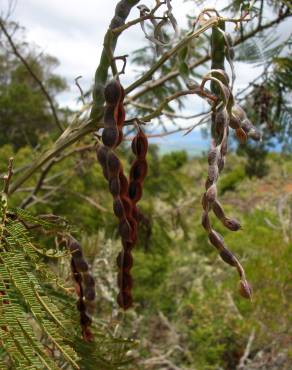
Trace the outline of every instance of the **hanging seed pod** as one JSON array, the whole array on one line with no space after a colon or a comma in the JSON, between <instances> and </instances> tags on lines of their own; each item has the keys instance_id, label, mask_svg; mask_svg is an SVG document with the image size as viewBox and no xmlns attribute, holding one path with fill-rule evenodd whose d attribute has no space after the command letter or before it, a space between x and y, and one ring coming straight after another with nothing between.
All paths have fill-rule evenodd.
<instances>
[{"instance_id":1,"label":"hanging seed pod","mask_svg":"<svg viewBox=\"0 0 292 370\"><path fill-rule=\"evenodd\" d=\"M238 139L242 144L246 143L247 139L247 136L245 132L242 128L237 128L235 132L236 132L236 136Z\"/></svg>"},{"instance_id":2,"label":"hanging seed pod","mask_svg":"<svg viewBox=\"0 0 292 370\"><path fill-rule=\"evenodd\" d=\"M104 128L102 135L102 140L104 145L110 148L111 148L115 147L118 141L119 137L119 133L117 128L115 127L107 127L109 128Z\"/></svg>"},{"instance_id":3,"label":"hanging seed pod","mask_svg":"<svg viewBox=\"0 0 292 370\"><path fill-rule=\"evenodd\" d=\"M121 93L121 87L120 83L116 80L111 80L106 86L104 90L104 94L105 100L108 105L115 105L119 102Z\"/></svg>"},{"instance_id":4,"label":"hanging seed pod","mask_svg":"<svg viewBox=\"0 0 292 370\"><path fill-rule=\"evenodd\" d=\"M206 230L209 232L211 232L211 227L209 217L207 212L203 212L202 217L202 225L205 229Z\"/></svg>"},{"instance_id":5,"label":"hanging seed pod","mask_svg":"<svg viewBox=\"0 0 292 370\"><path fill-rule=\"evenodd\" d=\"M250 285L247 281L248 280L242 279L244 280L240 280L240 282L239 291L241 296L248 299L251 299L252 295L252 289Z\"/></svg>"},{"instance_id":6,"label":"hanging seed pod","mask_svg":"<svg viewBox=\"0 0 292 370\"><path fill-rule=\"evenodd\" d=\"M84 289L84 295L85 299L91 301L95 300L96 294L94 287L90 286L89 286Z\"/></svg>"},{"instance_id":7,"label":"hanging seed pod","mask_svg":"<svg viewBox=\"0 0 292 370\"><path fill-rule=\"evenodd\" d=\"M117 197L120 193L120 182L118 177L114 177L109 180L109 189L113 197Z\"/></svg>"},{"instance_id":8,"label":"hanging seed pod","mask_svg":"<svg viewBox=\"0 0 292 370\"><path fill-rule=\"evenodd\" d=\"M206 193L206 198L209 203L211 203L215 201L217 197L217 189L216 184L214 184L210 186Z\"/></svg>"},{"instance_id":9,"label":"hanging seed pod","mask_svg":"<svg viewBox=\"0 0 292 370\"><path fill-rule=\"evenodd\" d=\"M236 231L240 230L241 226L239 222L237 220L228 218L229 217L225 217L222 221L222 222L226 228L227 228L232 231Z\"/></svg>"},{"instance_id":10,"label":"hanging seed pod","mask_svg":"<svg viewBox=\"0 0 292 370\"><path fill-rule=\"evenodd\" d=\"M217 232L214 230L212 230L208 235L210 241L217 249L221 250L225 248L224 244L224 240L222 236Z\"/></svg>"},{"instance_id":11,"label":"hanging seed pod","mask_svg":"<svg viewBox=\"0 0 292 370\"><path fill-rule=\"evenodd\" d=\"M123 251L118 254L117 259L117 264L118 268L124 271L130 271L133 265L133 258L130 251L126 250Z\"/></svg>"},{"instance_id":12,"label":"hanging seed pod","mask_svg":"<svg viewBox=\"0 0 292 370\"><path fill-rule=\"evenodd\" d=\"M117 281L119 289L123 292L128 291L126 292L131 292L133 285L133 281L131 276L130 273L124 270L121 270L118 274Z\"/></svg>"},{"instance_id":13,"label":"hanging seed pod","mask_svg":"<svg viewBox=\"0 0 292 370\"><path fill-rule=\"evenodd\" d=\"M107 166L108 172L111 178L116 177L118 177L121 169L121 164L117 156L111 151L109 151L107 158Z\"/></svg>"},{"instance_id":14,"label":"hanging seed pod","mask_svg":"<svg viewBox=\"0 0 292 370\"><path fill-rule=\"evenodd\" d=\"M220 250L219 254L223 261L230 265L234 267L237 265L236 262L235 258L231 252L226 248L225 248L221 250Z\"/></svg>"},{"instance_id":15,"label":"hanging seed pod","mask_svg":"<svg viewBox=\"0 0 292 370\"><path fill-rule=\"evenodd\" d=\"M131 293L127 292L121 292L123 291L119 292L117 299L119 306L126 310L133 306L133 301Z\"/></svg>"}]
</instances>

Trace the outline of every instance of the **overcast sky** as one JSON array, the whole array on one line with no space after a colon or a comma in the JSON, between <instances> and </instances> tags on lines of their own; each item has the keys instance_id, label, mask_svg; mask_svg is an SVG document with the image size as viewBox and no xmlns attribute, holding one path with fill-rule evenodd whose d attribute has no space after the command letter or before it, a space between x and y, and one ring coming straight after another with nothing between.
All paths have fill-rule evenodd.
<instances>
[{"instance_id":1,"label":"overcast sky","mask_svg":"<svg viewBox=\"0 0 292 370\"><path fill-rule=\"evenodd\" d=\"M100 56L104 34L113 15L117 0L17 0L11 19L17 21L26 28L27 41L35 43L44 51L58 58L60 62L57 72L66 78L70 89L60 96L59 101L61 105L68 105L76 108L76 100L79 93L74 83L74 79L80 75L84 76L80 82L85 90L91 86L95 70ZM116 55L129 54L134 50L142 46L145 40L139 24L126 32L119 39ZM261 68L254 65L242 63L236 63L236 89L243 87L261 72ZM194 8L194 2L179 0L172 0L173 12L181 27L186 26L186 15L198 15L198 8ZM122 78L125 86L137 76L137 67L127 66L127 76ZM216 1L205 1L204 6L213 6L222 7L226 1ZM154 0L143 0L142 3L151 7L155 4ZM135 7L131 13L129 19L138 17L138 11ZM0 0L2 11L10 0ZM188 113L193 113L194 104L187 104ZM203 102L196 106L197 111L202 108Z\"/></svg>"}]
</instances>

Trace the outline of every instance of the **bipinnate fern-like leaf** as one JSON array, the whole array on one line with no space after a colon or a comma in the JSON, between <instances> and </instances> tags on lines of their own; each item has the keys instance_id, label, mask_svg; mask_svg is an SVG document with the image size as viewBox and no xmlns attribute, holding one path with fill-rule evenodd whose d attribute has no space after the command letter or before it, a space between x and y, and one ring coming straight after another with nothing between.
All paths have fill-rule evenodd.
<instances>
[{"instance_id":1,"label":"bipinnate fern-like leaf","mask_svg":"<svg viewBox=\"0 0 292 370\"><path fill-rule=\"evenodd\" d=\"M53 258L67 256L69 251L55 251L52 256L46 253L46 249L38 247L34 244L26 225L36 225L48 231L60 230L66 227L65 223L56 222L54 218L39 219L22 210L18 209L7 211L6 207L2 207L0 230L0 354L0 369L64 369L94 369L98 368L107 369L123 368L130 361L126 353L132 345L131 341L114 338L104 332L94 324L93 331L96 339L90 343L84 342L81 336L77 311L75 306L76 298L68 289L64 288L65 283L56 275L45 261L48 257Z\"/></svg>"}]
</instances>

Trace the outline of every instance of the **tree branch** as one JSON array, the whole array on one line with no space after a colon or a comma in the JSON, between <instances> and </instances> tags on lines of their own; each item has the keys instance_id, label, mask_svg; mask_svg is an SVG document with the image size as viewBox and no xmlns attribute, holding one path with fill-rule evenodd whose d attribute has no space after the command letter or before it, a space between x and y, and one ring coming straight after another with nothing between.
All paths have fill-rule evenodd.
<instances>
[{"instance_id":1,"label":"tree branch","mask_svg":"<svg viewBox=\"0 0 292 370\"><path fill-rule=\"evenodd\" d=\"M15 55L22 63L33 78L39 86L41 90L46 98L48 102L54 118L56 124L60 131L63 132L64 130L60 121L57 115L56 109L54 105L53 101L47 90L42 82L34 72L26 60L21 54L18 50L12 38L8 32L1 18L0 21L0 27L3 32L5 35Z\"/></svg>"}]
</instances>

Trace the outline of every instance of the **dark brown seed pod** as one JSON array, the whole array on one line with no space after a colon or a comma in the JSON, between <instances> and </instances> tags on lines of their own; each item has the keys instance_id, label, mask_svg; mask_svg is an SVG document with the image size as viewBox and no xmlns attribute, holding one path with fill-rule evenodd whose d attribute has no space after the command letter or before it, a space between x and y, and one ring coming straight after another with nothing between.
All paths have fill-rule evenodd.
<instances>
[{"instance_id":1,"label":"dark brown seed pod","mask_svg":"<svg viewBox=\"0 0 292 370\"><path fill-rule=\"evenodd\" d=\"M123 248L125 252L129 251L129 252L133 249L134 245L132 241L122 240L122 242Z\"/></svg>"},{"instance_id":2,"label":"dark brown seed pod","mask_svg":"<svg viewBox=\"0 0 292 370\"><path fill-rule=\"evenodd\" d=\"M223 261L230 265L234 267L237 265L236 260L234 257L234 256L226 247L219 252L219 254Z\"/></svg>"},{"instance_id":3,"label":"dark brown seed pod","mask_svg":"<svg viewBox=\"0 0 292 370\"><path fill-rule=\"evenodd\" d=\"M110 105L105 108L104 119L104 125L107 129L108 128L116 127L116 123L117 124L114 118L114 113L115 107L111 105Z\"/></svg>"},{"instance_id":4,"label":"dark brown seed pod","mask_svg":"<svg viewBox=\"0 0 292 370\"><path fill-rule=\"evenodd\" d=\"M122 239L126 240L131 241L132 230L127 220L125 219L121 221L119 225L119 232L122 238Z\"/></svg>"},{"instance_id":5,"label":"dark brown seed pod","mask_svg":"<svg viewBox=\"0 0 292 370\"><path fill-rule=\"evenodd\" d=\"M132 307L133 301L131 293L127 292L120 292L117 297L117 302L119 305L121 307L126 310Z\"/></svg>"},{"instance_id":6,"label":"dark brown seed pod","mask_svg":"<svg viewBox=\"0 0 292 370\"><path fill-rule=\"evenodd\" d=\"M131 276L130 273L123 270L118 273L117 282L119 289L124 292L126 291L130 292L132 289L133 285L133 281Z\"/></svg>"},{"instance_id":7,"label":"dark brown seed pod","mask_svg":"<svg viewBox=\"0 0 292 370\"><path fill-rule=\"evenodd\" d=\"M146 155L148 148L148 141L146 135L143 133L141 132L133 139L132 144L132 150L135 155L139 158L140 157L144 158Z\"/></svg>"},{"instance_id":8,"label":"dark brown seed pod","mask_svg":"<svg viewBox=\"0 0 292 370\"><path fill-rule=\"evenodd\" d=\"M121 87L120 83L116 80L111 80L106 86L104 90L104 94L105 100L109 105L115 105L119 102L121 94Z\"/></svg>"},{"instance_id":9,"label":"dark brown seed pod","mask_svg":"<svg viewBox=\"0 0 292 370\"><path fill-rule=\"evenodd\" d=\"M219 250L221 250L225 248L224 241L223 237L217 232L214 230L212 230L208 235L210 242Z\"/></svg>"},{"instance_id":10,"label":"dark brown seed pod","mask_svg":"<svg viewBox=\"0 0 292 370\"><path fill-rule=\"evenodd\" d=\"M107 166L108 172L110 177L116 177L120 174L119 173L121 166L120 160L118 158L112 151L109 151L107 158Z\"/></svg>"},{"instance_id":11,"label":"dark brown seed pod","mask_svg":"<svg viewBox=\"0 0 292 370\"><path fill-rule=\"evenodd\" d=\"M139 160L135 160L131 167L130 176L130 178L134 180L138 180L143 181L147 173L148 166L146 160L142 159L137 159Z\"/></svg>"},{"instance_id":12,"label":"dark brown seed pod","mask_svg":"<svg viewBox=\"0 0 292 370\"><path fill-rule=\"evenodd\" d=\"M91 317L85 312L80 312L80 324L83 326L87 326L91 325L92 321Z\"/></svg>"},{"instance_id":13,"label":"dark brown seed pod","mask_svg":"<svg viewBox=\"0 0 292 370\"><path fill-rule=\"evenodd\" d=\"M78 311L83 312L87 311L86 310L86 307L85 302L81 299L79 299L76 305L78 310Z\"/></svg>"},{"instance_id":14,"label":"dark brown seed pod","mask_svg":"<svg viewBox=\"0 0 292 370\"><path fill-rule=\"evenodd\" d=\"M240 282L239 291L241 296L247 299L251 299L252 297L252 289L250 285L247 281L248 280L242 279L244 280L240 280Z\"/></svg>"},{"instance_id":15,"label":"dark brown seed pod","mask_svg":"<svg viewBox=\"0 0 292 370\"><path fill-rule=\"evenodd\" d=\"M68 245L68 247L70 251L74 257L75 258L81 258L82 256L82 251L81 246L74 238L70 238Z\"/></svg>"},{"instance_id":16,"label":"dark brown seed pod","mask_svg":"<svg viewBox=\"0 0 292 370\"><path fill-rule=\"evenodd\" d=\"M226 228L227 228L232 231L237 231L241 229L241 225L240 224L237 220L228 218L229 217L225 217L222 221L222 222Z\"/></svg>"},{"instance_id":17,"label":"dark brown seed pod","mask_svg":"<svg viewBox=\"0 0 292 370\"><path fill-rule=\"evenodd\" d=\"M129 218L130 214L131 216L132 208L132 204L129 198L124 196L123 196L119 199L121 199L124 209L124 214L126 218Z\"/></svg>"},{"instance_id":18,"label":"dark brown seed pod","mask_svg":"<svg viewBox=\"0 0 292 370\"><path fill-rule=\"evenodd\" d=\"M116 146L119 136L119 132L117 128L115 127L110 127L108 128L104 128L103 132L102 133L102 140L104 145L110 148L112 148Z\"/></svg>"},{"instance_id":19,"label":"dark brown seed pod","mask_svg":"<svg viewBox=\"0 0 292 370\"><path fill-rule=\"evenodd\" d=\"M128 271L132 268L133 264L133 259L132 255L130 251L122 251L118 254L117 259L117 264L118 268L124 271Z\"/></svg>"},{"instance_id":20,"label":"dark brown seed pod","mask_svg":"<svg viewBox=\"0 0 292 370\"><path fill-rule=\"evenodd\" d=\"M142 195L142 184L137 181L133 181L130 183L129 190L129 195L130 199L131 199L136 203L141 199Z\"/></svg>"},{"instance_id":21,"label":"dark brown seed pod","mask_svg":"<svg viewBox=\"0 0 292 370\"><path fill-rule=\"evenodd\" d=\"M121 218L125 216L125 211L123 205L123 203L120 198L116 198L118 199L114 199L113 204L113 210L116 217L120 219Z\"/></svg>"},{"instance_id":22,"label":"dark brown seed pod","mask_svg":"<svg viewBox=\"0 0 292 370\"><path fill-rule=\"evenodd\" d=\"M84 290L84 295L85 299L91 301L95 300L96 294L94 287L86 287Z\"/></svg>"},{"instance_id":23,"label":"dark brown seed pod","mask_svg":"<svg viewBox=\"0 0 292 370\"><path fill-rule=\"evenodd\" d=\"M114 177L109 180L109 189L113 197L117 197L120 193L120 182L118 177Z\"/></svg>"},{"instance_id":24,"label":"dark brown seed pod","mask_svg":"<svg viewBox=\"0 0 292 370\"><path fill-rule=\"evenodd\" d=\"M128 193L128 188L129 186L128 181L122 170L121 169L119 173L120 187L121 185L120 195L126 195L127 197Z\"/></svg>"},{"instance_id":25,"label":"dark brown seed pod","mask_svg":"<svg viewBox=\"0 0 292 370\"><path fill-rule=\"evenodd\" d=\"M119 134L118 139L116 146L119 146L121 143L123 139L123 134L122 130L119 130Z\"/></svg>"},{"instance_id":26,"label":"dark brown seed pod","mask_svg":"<svg viewBox=\"0 0 292 370\"><path fill-rule=\"evenodd\" d=\"M91 287L95 286L95 281L92 275L88 273L84 273L83 276L83 281L84 285L89 287L90 285Z\"/></svg>"},{"instance_id":27,"label":"dark brown seed pod","mask_svg":"<svg viewBox=\"0 0 292 370\"><path fill-rule=\"evenodd\" d=\"M108 148L103 145L100 145L97 150L97 157L98 161L104 170L105 167L106 169L107 163L107 158L109 150Z\"/></svg>"},{"instance_id":28,"label":"dark brown seed pod","mask_svg":"<svg viewBox=\"0 0 292 370\"><path fill-rule=\"evenodd\" d=\"M73 256L75 266L77 271L80 272L84 272L88 271L89 268L87 262L82 258L76 258L76 260Z\"/></svg>"}]
</instances>

